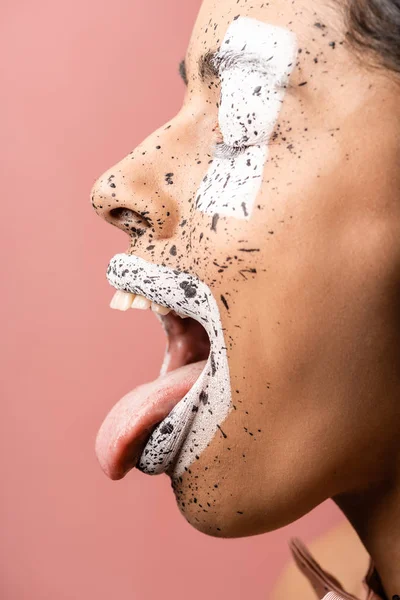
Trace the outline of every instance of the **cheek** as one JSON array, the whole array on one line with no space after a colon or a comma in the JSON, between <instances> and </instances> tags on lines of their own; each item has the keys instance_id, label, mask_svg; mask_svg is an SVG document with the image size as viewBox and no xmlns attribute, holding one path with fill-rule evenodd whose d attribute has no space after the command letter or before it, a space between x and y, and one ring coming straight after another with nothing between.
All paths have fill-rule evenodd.
<instances>
[{"instance_id":1,"label":"cheek","mask_svg":"<svg viewBox=\"0 0 400 600\"><path fill-rule=\"evenodd\" d=\"M246 150L243 154L234 159L218 158L214 160L200 186L196 199L196 208L201 211L212 215L216 214L236 217L240 219L249 219L261 184L264 165L268 154L268 146L255 146Z\"/></svg>"}]
</instances>

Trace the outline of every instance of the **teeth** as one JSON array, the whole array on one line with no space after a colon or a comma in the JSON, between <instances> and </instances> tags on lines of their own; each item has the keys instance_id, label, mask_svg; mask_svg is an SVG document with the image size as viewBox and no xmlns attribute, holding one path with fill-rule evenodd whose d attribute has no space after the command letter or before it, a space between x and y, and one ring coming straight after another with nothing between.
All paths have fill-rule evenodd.
<instances>
[{"instance_id":1,"label":"teeth","mask_svg":"<svg viewBox=\"0 0 400 600\"><path fill-rule=\"evenodd\" d=\"M123 291L116 291L111 301L110 306L113 309L124 311L128 310L130 308L135 297L134 295Z\"/></svg>"},{"instance_id":2,"label":"teeth","mask_svg":"<svg viewBox=\"0 0 400 600\"><path fill-rule=\"evenodd\" d=\"M153 312L163 315L167 315L170 311L171 313L171 309L168 308L157 304L153 302L151 305L151 308Z\"/></svg>"},{"instance_id":3,"label":"teeth","mask_svg":"<svg viewBox=\"0 0 400 600\"><path fill-rule=\"evenodd\" d=\"M151 305L151 301L144 297L139 295L137 295L134 299L132 303L131 308L134 308L144 310L148 309Z\"/></svg>"},{"instance_id":4,"label":"teeth","mask_svg":"<svg viewBox=\"0 0 400 600\"><path fill-rule=\"evenodd\" d=\"M154 312L161 315L166 315L171 312L170 308L159 305L140 295L133 294L118 290L115 293L111 301L110 306L113 309L124 311L128 310L130 308L145 310L149 308ZM181 313L177 313L176 311L172 311L177 316L183 319L189 318L188 316Z\"/></svg>"}]
</instances>

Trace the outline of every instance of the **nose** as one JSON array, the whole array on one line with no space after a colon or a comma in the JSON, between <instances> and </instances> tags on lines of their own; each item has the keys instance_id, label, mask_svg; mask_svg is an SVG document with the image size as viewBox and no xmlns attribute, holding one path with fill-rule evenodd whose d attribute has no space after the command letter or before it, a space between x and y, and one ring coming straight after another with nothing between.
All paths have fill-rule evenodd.
<instances>
[{"instance_id":1,"label":"nose","mask_svg":"<svg viewBox=\"0 0 400 600\"><path fill-rule=\"evenodd\" d=\"M175 178L174 170L164 157L163 145L167 145L166 141L161 142L161 132L156 132L131 153L100 176L93 186L91 194L92 205L98 215L108 222L124 231L133 238L134 243L144 235L148 239L161 239L171 237L178 223L179 215L177 199L172 192L174 188Z\"/></svg>"}]
</instances>

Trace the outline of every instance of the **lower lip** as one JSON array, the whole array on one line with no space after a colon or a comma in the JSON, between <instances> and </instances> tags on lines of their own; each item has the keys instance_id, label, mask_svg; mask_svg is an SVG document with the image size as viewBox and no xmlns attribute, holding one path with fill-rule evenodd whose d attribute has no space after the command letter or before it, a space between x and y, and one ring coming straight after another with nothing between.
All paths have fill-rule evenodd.
<instances>
[{"instance_id":1,"label":"lower lip","mask_svg":"<svg viewBox=\"0 0 400 600\"><path fill-rule=\"evenodd\" d=\"M196 415L201 409L198 405L198 397L202 390L210 388L210 372L211 366L209 357L203 370L193 386L186 395L174 408L164 420L158 424L151 434L144 448L136 466L141 471L150 475L156 475L166 473L173 475L178 458L187 441L188 434ZM212 406L214 400L211 392L208 398ZM173 434L167 432L173 423Z\"/></svg>"}]
</instances>

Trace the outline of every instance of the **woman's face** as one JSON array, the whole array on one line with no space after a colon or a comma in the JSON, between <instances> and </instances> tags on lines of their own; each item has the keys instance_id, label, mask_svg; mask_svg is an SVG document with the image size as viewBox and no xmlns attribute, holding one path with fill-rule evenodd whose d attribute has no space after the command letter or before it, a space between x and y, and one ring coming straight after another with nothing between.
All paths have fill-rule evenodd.
<instances>
[{"instance_id":1,"label":"woman's face","mask_svg":"<svg viewBox=\"0 0 400 600\"><path fill-rule=\"evenodd\" d=\"M174 466L168 470L180 510L191 524L205 533L222 537L249 535L277 528L301 516L326 498L360 487L377 478L394 436L390 400L398 393L395 268L398 264L399 173L397 163L399 110L394 86L379 70L369 71L359 64L346 44L339 6L331 8L319 0L271 3L241 0L204 0L185 57L187 86L182 108L173 119L154 132L131 153L99 178L93 189L93 203L98 213L130 234L129 262L120 257L113 262L108 276L113 284L190 315L203 324L210 338L214 364L207 362L208 375L195 390L201 401L194 408ZM220 50L213 63L209 53ZM134 287L133 270L141 286Z\"/></svg>"}]
</instances>

